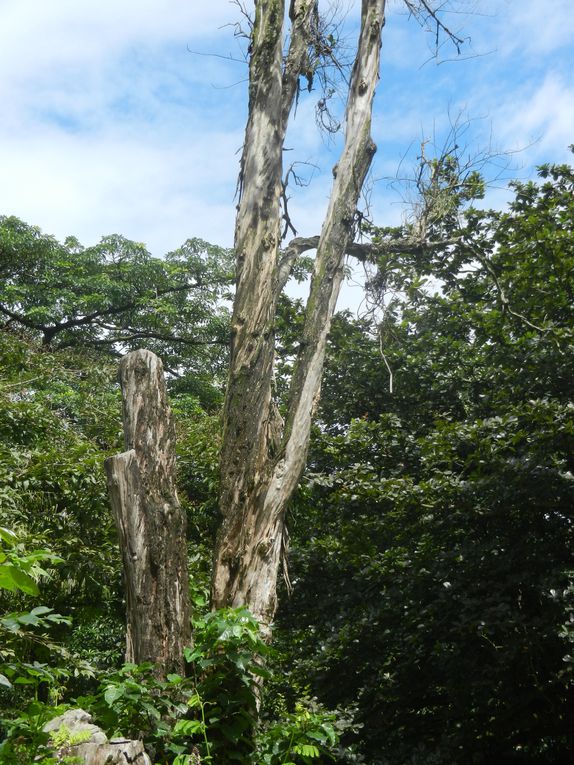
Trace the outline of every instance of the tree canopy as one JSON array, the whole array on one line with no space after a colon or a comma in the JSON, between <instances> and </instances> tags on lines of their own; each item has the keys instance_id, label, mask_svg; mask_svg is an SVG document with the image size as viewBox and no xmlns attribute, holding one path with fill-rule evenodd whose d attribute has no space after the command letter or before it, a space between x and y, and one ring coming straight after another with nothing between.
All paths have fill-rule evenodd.
<instances>
[{"instance_id":1,"label":"tree canopy","mask_svg":"<svg viewBox=\"0 0 574 765\"><path fill-rule=\"evenodd\" d=\"M206 393L214 379L222 385L229 341L229 308L233 293L232 257L230 251L196 239L189 239L178 249L161 258L152 257L143 245L117 235L104 237L99 244L85 248L72 236L62 243L15 218L0 216L0 316L6 329L13 327L26 330L44 346L54 349L75 348L93 349L104 355L116 356L144 345L162 356L166 367L174 377L186 376L187 383Z\"/></svg>"},{"instance_id":2,"label":"tree canopy","mask_svg":"<svg viewBox=\"0 0 574 765\"><path fill-rule=\"evenodd\" d=\"M294 551L290 578L298 583L281 616L290 671L300 684L313 677L312 688L327 704L357 704L361 744L376 762L558 762L573 748L567 709L572 700L571 611L573 472L574 463L572 373L573 180L572 167L541 167L539 182L513 184L514 199L506 212L469 210L453 234L460 242L410 258L384 254L372 284L379 297L387 289L386 311L379 326L340 314L331 339L320 417L309 469L293 512ZM440 292L425 288L424 279L440 279ZM389 368L394 376L393 394L389 394ZM293 663L293 646L300 659Z\"/></svg>"}]
</instances>

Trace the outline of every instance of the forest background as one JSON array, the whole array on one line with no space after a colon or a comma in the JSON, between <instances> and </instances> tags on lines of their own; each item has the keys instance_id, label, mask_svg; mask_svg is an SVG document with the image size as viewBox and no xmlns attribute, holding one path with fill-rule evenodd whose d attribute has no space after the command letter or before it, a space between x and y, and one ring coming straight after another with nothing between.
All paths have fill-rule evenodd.
<instances>
[{"instance_id":1,"label":"forest background","mask_svg":"<svg viewBox=\"0 0 574 765\"><path fill-rule=\"evenodd\" d=\"M264 762L309 761L331 756L349 762L566 762L571 754L572 537L572 262L573 174L567 165L543 165L538 181L511 184L510 207L487 212L468 206L483 188L474 175L472 193L453 193L448 181L465 156L446 152L437 166L450 202L436 229L466 244L398 257L393 251L374 264L367 287L373 311L358 317L342 312L335 321L308 469L290 511L291 550L289 574L277 619L256 754ZM243 714L254 652L266 652L246 614L208 615L206 606L211 552L216 525L218 415L225 378L233 263L230 251L193 238L164 259L153 258L143 245L115 235L87 248L71 238L61 243L13 217L3 217L1 232L4 325L2 335L2 538L4 723L9 757L25 757L45 743L37 728L57 703L82 697L108 726L158 734L151 745L166 762L196 746L201 756L253 758L250 722ZM170 394L179 429L179 484L189 522L189 549L196 620L195 684L172 679L173 705L163 709L158 699L171 697L145 669L120 669L123 650L123 598L119 560L101 466L104 457L122 449L115 355L143 343L160 354L170 375ZM287 296L280 304L279 394L298 339L300 303ZM405 226L370 228L371 237L401 237ZM194 275L193 287L181 290L183 275ZM238 682L221 695L221 678ZM95 313L94 321L73 321Z\"/></svg>"}]
</instances>

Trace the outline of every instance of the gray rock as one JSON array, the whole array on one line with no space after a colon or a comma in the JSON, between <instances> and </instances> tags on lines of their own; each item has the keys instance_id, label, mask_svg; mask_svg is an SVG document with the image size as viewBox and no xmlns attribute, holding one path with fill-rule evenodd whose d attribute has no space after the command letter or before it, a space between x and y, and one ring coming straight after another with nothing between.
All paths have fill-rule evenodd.
<instances>
[{"instance_id":1,"label":"gray rock","mask_svg":"<svg viewBox=\"0 0 574 765\"><path fill-rule=\"evenodd\" d=\"M150 759L145 752L142 742L123 739L113 739L109 741L103 731L91 722L91 716L82 709L72 709L48 722L43 728L45 732L56 733L64 728L65 740L57 750L58 754L73 756L79 758L82 765L151 765Z\"/></svg>"},{"instance_id":2,"label":"gray rock","mask_svg":"<svg viewBox=\"0 0 574 765\"><path fill-rule=\"evenodd\" d=\"M43 731L51 733L59 731L64 726L70 733L70 739L85 737L84 741L96 744L106 744L108 740L104 732L97 726L91 723L91 717L88 713L81 709L69 709L64 714L53 719L44 725Z\"/></svg>"}]
</instances>

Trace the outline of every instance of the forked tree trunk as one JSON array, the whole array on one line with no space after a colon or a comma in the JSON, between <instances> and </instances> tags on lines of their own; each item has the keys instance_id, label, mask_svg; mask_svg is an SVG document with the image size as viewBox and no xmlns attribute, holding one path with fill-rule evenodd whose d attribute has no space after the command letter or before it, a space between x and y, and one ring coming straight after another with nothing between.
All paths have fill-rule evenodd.
<instances>
[{"instance_id":1,"label":"forked tree trunk","mask_svg":"<svg viewBox=\"0 0 574 765\"><path fill-rule=\"evenodd\" d=\"M127 614L126 661L138 663L150 661L156 665L158 676L163 677L169 672L183 672L183 649L191 640L188 571L186 549L186 521L178 500L175 484L175 427L169 406L161 361L151 351L139 350L125 355L120 364L120 379L122 392L125 452L107 459L105 463L111 507L119 533L126 592Z\"/></svg>"},{"instance_id":2,"label":"forked tree trunk","mask_svg":"<svg viewBox=\"0 0 574 765\"><path fill-rule=\"evenodd\" d=\"M249 75L249 111L240 174L241 194L236 223L237 288L232 323L232 351L224 414L224 433L220 467L221 481L220 508L223 518L216 546L212 593L213 607L247 605L267 630L276 610L276 583L285 541L285 510L303 470L307 453L312 415L319 393L327 337L342 278L345 252L352 238L357 201L375 150L370 134L372 104L379 71L380 41L386 0L363 0L359 43L348 94L345 141L318 246L304 329L292 382L286 421L281 421L273 396L276 304L300 249L294 244L280 259L280 199L284 138L299 76L304 69L317 7L317 0L292 0L290 8L290 46L285 65L282 60L285 4L283 0L256 0Z\"/></svg>"}]
</instances>

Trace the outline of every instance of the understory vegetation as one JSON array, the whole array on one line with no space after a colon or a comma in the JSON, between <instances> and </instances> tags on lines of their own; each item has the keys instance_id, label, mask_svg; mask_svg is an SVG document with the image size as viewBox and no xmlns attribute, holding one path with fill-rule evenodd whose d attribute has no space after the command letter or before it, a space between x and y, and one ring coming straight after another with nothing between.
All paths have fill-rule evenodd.
<instances>
[{"instance_id":1,"label":"understory vegetation","mask_svg":"<svg viewBox=\"0 0 574 765\"><path fill-rule=\"evenodd\" d=\"M331 762L373 765L455 765L459 763L567 763L574 753L572 718L574 667L574 169L551 165L540 167L538 182L513 183L513 198L506 211L461 210L461 198L430 234L444 246L400 249L408 230L370 228L373 252L368 290L374 309L359 319L343 312L335 317L307 469L289 511L290 549L271 646L262 640L257 623L245 608L210 611L209 585L218 514L218 455L232 293L232 252L193 239L164 259L152 258L143 247L115 235L88 249L72 238L61 243L13 217L0 220L0 763L56 763L43 724L66 708L82 706L107 733L143 739L155 763L182 765L199 762L286 765ZM187 518L194 643L186 652L187 673L158 680L152 666L123 664L125 606L117 538L108 506L102 461L123 448L117 359L138 346L151 349L163 359L178 430L178 487ZM300 340L300 305L285 296L279 303L278 391Z\"/></svg>"}]
</instances>

